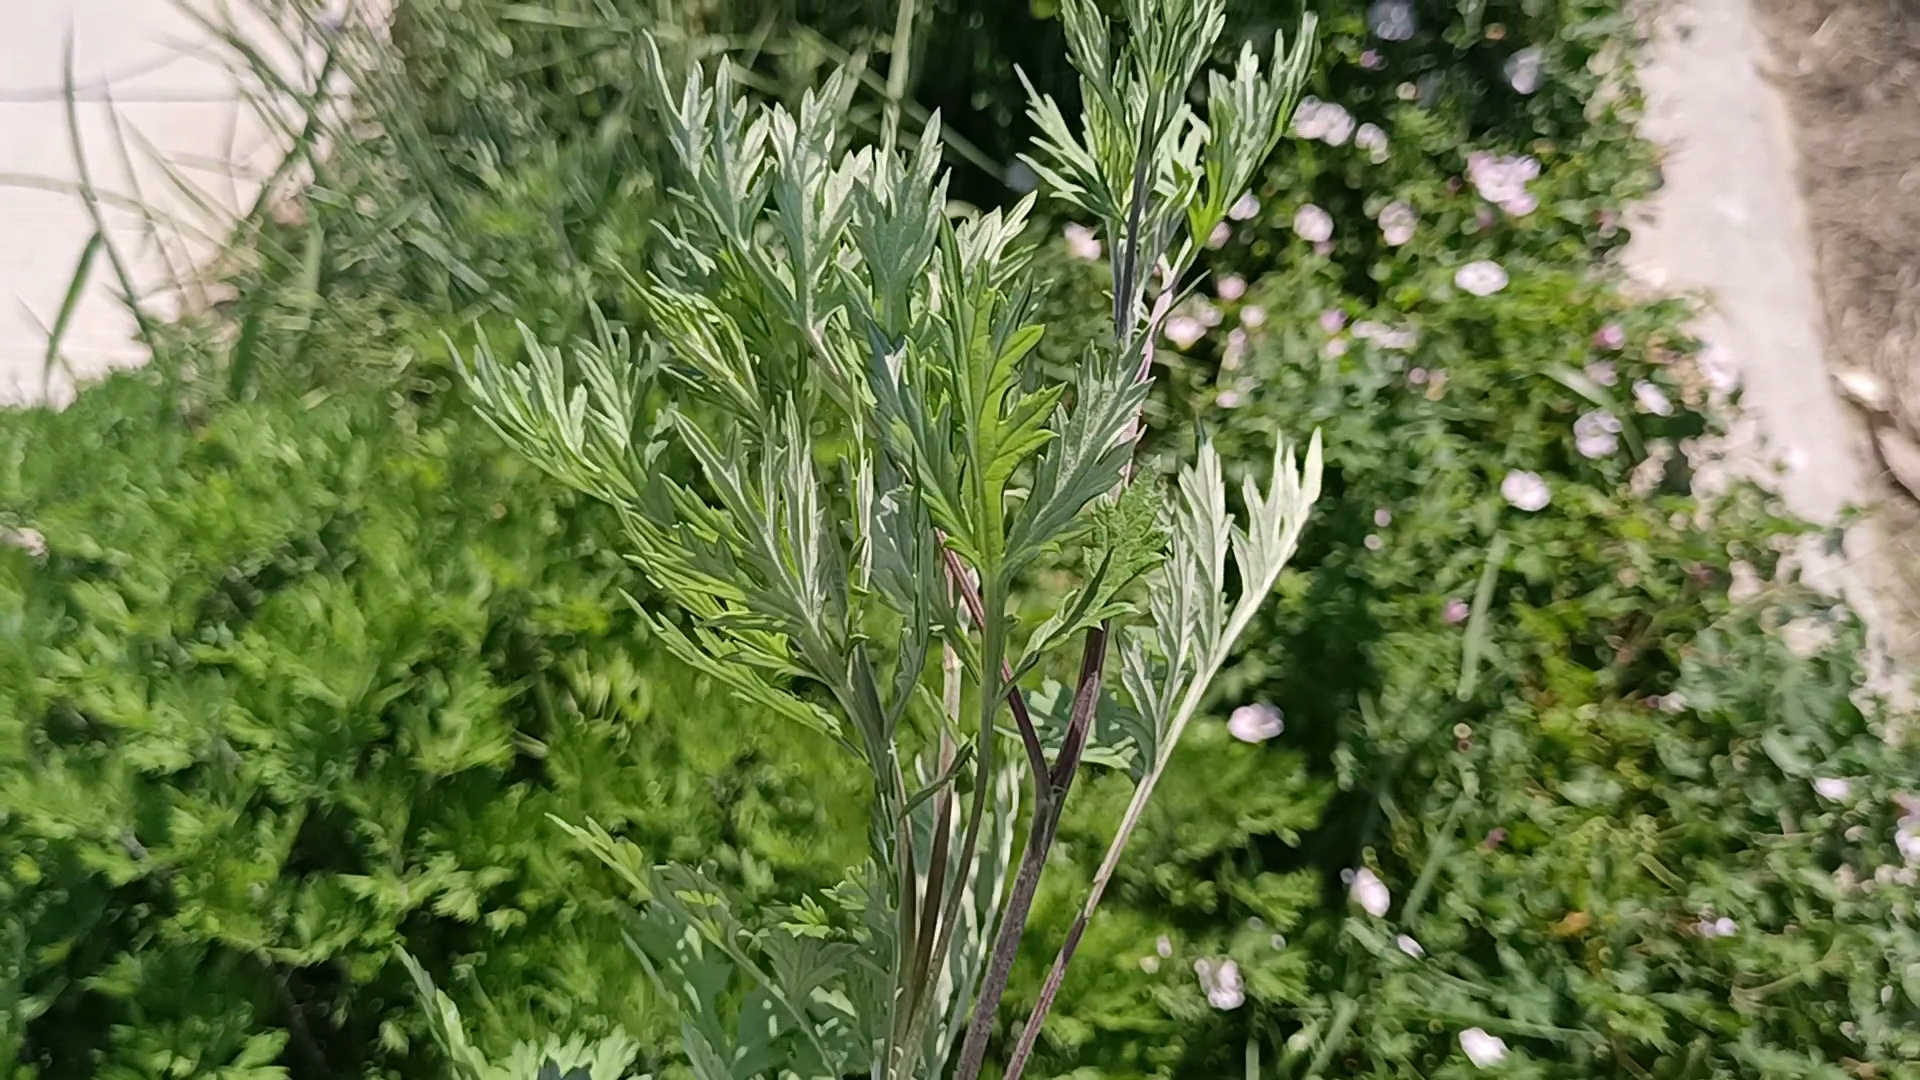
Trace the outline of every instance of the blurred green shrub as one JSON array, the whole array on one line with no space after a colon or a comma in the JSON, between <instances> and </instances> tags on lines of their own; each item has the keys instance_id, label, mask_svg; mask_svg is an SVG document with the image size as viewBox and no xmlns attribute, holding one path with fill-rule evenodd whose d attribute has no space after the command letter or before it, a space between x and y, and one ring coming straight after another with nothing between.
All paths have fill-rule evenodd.
<instances>
[{"instance_id":1,"label":"blurred green shrub","mask_svg":"<svg viewBox=\"0 0 1920 1080\"><path fill-rule=\"evenodd\" d=\"M658 1035L618 939L614 889L568 853L548 815L602 821L659 855L711 860L761 899L828 882L860 850L858 784L836 784L832 754L740 710L648 645L619 595L639 582L603 541L612 523L528 474L449 393L416 405L383 390L272 392L185 421L156 407L158 372L116 375L65 411L0 416L0 508L45 536L46 554L0 549L0 716L11 1047L46 1076L161 1076L280 1062L302 1076L345 1076L404 1061L420 1008L391 953L402 942L465 1002L489 987L479 1014L496 1042L556 1019Z\"/></svg>"},{"instance_id":2,"label":"blurred green shrub","mask_svg":"<svg viewBox=\"0 0 1920 1080\"><path fill-rule=\"evenodd\" d=\"M1513 1076L1890 1078L1920 1075L1920 965L1908 823L1920 762L1881 741L1849 618L1783 580L1736 604L1800 530L1759 494L1738 487L1705 506L1692 492L1722 363L1685 338L1681 306L1628 303L1613 286L1622 209L1656 182L1651 151L1633 136L1632 22L1611 0L1415 2L1407 40L1372 37L1367 3L1326 6L1316 95L1348 111L1344 137L1297 140L1258 184L1259 205L1213 253L1215 285L1180 312L1200 333L1167 350L1152 423L1169 462L1205 424L1232 458L1284 431L1326 428L1329 493L1278 603L1169 777L1049 1024L1042 1068L1091 1076L1217 1076L1258 1050L1265 1072L1452 1077L1471 1071L1460 1035L1478 1027L1507 1048L1489 1071ZM183 326L166 345L176 363L106 381L66 412L0 415L0 526L40 530L49 554L0 548L1 979L16 1059L50 1077L425 1075L438 1067L394 943L418 954L491 1054L554 1029L632 1032L654 1072L672 1061L617 938L620 890L563 846L542 815L598 819L662 856L721 858L731 879L763 899L822 884L859 850L857 791L810 742L741 714L639 641L616 593L639 580L606 556L604 520L514 464L448 392L437 335L517 314L553 341L573 332L591 299L622 306L602 261L643 262L653 188L618 20L660 13L582 1L542 6L439 0L406 7L405 68L360 151L321 171L301 217L266 226L225 332ZM916 91L994 164L1026 145L1010 57L1071 104L1047 7L939 0L918 36ZM1075 798L1014 995L1032 994L1123 788L1092 777ZM791 17L883 68L892 9L769 5L688 23L736 46ZM1100 307L1098 271L1058 245L1056 309L1045 347L1071 364L1081 318ZM1528 213L1514 214L1474 190L1471 151L1535 160ZM829 51L769 33L755 65L772 94L810 79ZM1286 731L1248 746L1218 722L1246 703L1281 709ZM1211 1005L1193 963L1233 958L1245 984L1236 1008ZM1384 919L1354 911L1342 873L1366 868L1390 894ZM1004 198L1006 174L960 160L966 198ZM1510 472L1536 475L1550 501L1526 512L1500 494ZM1256 35L1295 14L1248 0L1228 35ZM1469 261L1497 262L1508 283L1480 297L1455 282ZM1409 239L1389 244L1381 214L1399 202L1414 218ZM1309 203L1329 217L1324 249L1293 228ZM1379 127L1385 153L1356 142L1361 123ZM1530 48L1538 86L1513 85Z\"/></svg>"}]
</instances>

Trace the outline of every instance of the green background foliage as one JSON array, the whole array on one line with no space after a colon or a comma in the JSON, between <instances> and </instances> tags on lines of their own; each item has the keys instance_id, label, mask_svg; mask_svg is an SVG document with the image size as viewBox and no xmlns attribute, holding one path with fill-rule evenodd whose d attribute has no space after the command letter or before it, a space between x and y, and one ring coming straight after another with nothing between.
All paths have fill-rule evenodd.
<instances>
[{"instance_id":1,"label":"green background foliage","mask_svg":"<svg viewBox=\"0 0 1920 1080\"><path fill-rule=\"evenodd\" d=\"M1511 1076L1920 1076L1920 939L1891 796L1920 782L1912 753L1886 747L1859 693L1858 626L1788 583L1737 606L1726 597L1736 559L1770 572L1794 526L1760 493L1738 488L1703 511L1682 458L1635 486L1633 443L1598 461L1576 453L1570 426L1593 403L1555 376L1601 358L1617 364L1614 410L1647 445L1676 445L1715 428L1679 305L1631 305L1612 287L1613 215L1653 183L1652 155L1632 134L1631 27L1618 3L1419 3L1420 33L1402 44L1366 41L1363 4L1322 7L1322 59L1310 91L1386 129L1392 156L1290 139L1255 185L1263 206L1209 262L1251 282L1212 334L1167 360L1150 416L1161 468L1188 453L1202 424L1231 461L1262 461L1274 434L1326 430L1327 492L1277 599L1179 754L1083 948L1035 1064L1047 1074L1213 1076L1239 1069L1251 1040L1268 1070L1300 1075L1349 1001L1353 1022L1320 1064L1345 1075L1463 1076L1457 1032L1476 1025L1507 1040ZM637 324L604 260L645 262L659 155L640 108L630 25L662 14L570 2L533 21L518 4L409 4L379 129L319 169L301 221L262 224L228 310L169 329L152 368L107 379L66 411L0 415L0 525L39 529L49 554L0 547L0 1042L22 1076L435 1076L421 1005L392 948L417 955L489 1051L554 1030L634 1033L648 1069L674 1071L672 1044L618 935L630 898L545 816L601 822L656 858L713 859L728 884L765 903L828 886L862 851L862 785L820 739L753 715L665 656L618 597L642 578L616 558L611 521L509 456L455 392L439 338L525 319L549 342L581 329L590 302ZM951 0L920 25L913 87L991 164L1026 144L1010 59L1073 107L1051 12ZM767 92L790 94L834 55L785 29L796 19L883 69L891 9L764 5L688 12L688 38L751 46ZM1075 794L1003 1021L1031 996L1128 792L1123 777L1097 775ZM1100 270L1053 245L1050 358L1067 365L1102 308ZM1537 211L1508 219L1460 181L1469 149L1538 157ZM1325 310L1419 331L1411 352L1358 341L1329 356ZM1192 962L1224 955L1241 965L1248 1001L1230 1012L1208 1006ZM1254 747L1227 736L1227 711L1259 700L1284 710L1286 733ZM1350 911L1340 873L1365 865L1395 897L1380 921ZM1509 469L1539 472L1554 498L1535 515L1507 507L1497 489ZM1479 619L1451 626L1445 605L1474 598L1497 533L1510 544ZM1309 200L1334 215L1332 250L1317 254L1286 223ZM1370 217L1394 198L1419 211L1414 241L1390 249ZM1485 299L1452 286L1456 267L1498 259L1513 282ZM1515 94L1500 68L1527 44L1545 51L1540 91ZM957 193L982 205L1011 194L987 168L960 160ZM1240 4L1227 39L1264 38L1293 12ZM1666 419L1634 411L1625 388L1645 378L1682 406ZM1790 620L1825 627L1833 644L1802 657L1774 631ZM1226 333L1255 304L1267 315L1223 372ZM1817 797L1812 779L1849 778L1846 801ZM1705 913L1739 923L1731 938L1698 934ZM1618 354L1591 340L1610 321L1627 331Z\"/></svg>"}]
</instances>

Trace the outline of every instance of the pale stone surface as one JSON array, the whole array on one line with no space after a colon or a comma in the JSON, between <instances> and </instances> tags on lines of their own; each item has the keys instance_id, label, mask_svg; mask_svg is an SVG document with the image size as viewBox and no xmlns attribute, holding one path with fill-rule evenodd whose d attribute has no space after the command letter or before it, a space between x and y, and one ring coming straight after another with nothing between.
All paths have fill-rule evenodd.
<instances>
[{"instance_id":1,"label":"pale stone surface","mask_svg":"<svg viewBox=\"0 0 1920 1080\"><path fill-rule=\"evenodd\" d=\"M1783 100L1762 72L1767 56L1746 0L1677 0L1659 5L1654 45L1637 75L1647 98L1641 131L1664 150L1662 191L1637 210L1626 265L1649 288L1699 295L1707 303L1698 334L1731 357L1741 376L1742 409L1720 467L1763 480L1797 516L1820 524L1837 525L1847 509L1868 507L1881 496L1866 427L1837 391L1827 361L1807 222L1794 176L1792 132ZM1874 631L1877 683L1895 693L1883 647L1907 655L1911 637L1891 598L1887 537L1881 523L1870 515L1847 528L1841 550L1829 551L1825 536L1810 538L1793 559L1803 582L1846 599Z\"/></svg>"},{"instance_id":2,"label":"pale stone surface","mask_svg":"<svg viewBox=\"0 0 1920 1080\"><path fill-rule=\"evenodd\" d=\"M64 53L71 38L80 140L92 180L110 205L102 207L110 235L144 301L162 316L178 309L179 295L169 284L216 251L234 214L249 207L286 145L249 101L251 80L235 73L216 37L172 0L37 0L5 4L7 32L0 36L0 403L66 398L72 387L64 369L46 381L47 329L54 324L76 266L95 227L72 186L79 177L63 90ZM107 258L95 258L87 287L62 344L64 367L81 380L144 359ZM246 14L246 5L200 0L196 9L224 26L235 26L289 70L298 70L298 58L269 27ZM131 205L147 206L160 227L149 229Z\"/></svg>"}]
</instances>

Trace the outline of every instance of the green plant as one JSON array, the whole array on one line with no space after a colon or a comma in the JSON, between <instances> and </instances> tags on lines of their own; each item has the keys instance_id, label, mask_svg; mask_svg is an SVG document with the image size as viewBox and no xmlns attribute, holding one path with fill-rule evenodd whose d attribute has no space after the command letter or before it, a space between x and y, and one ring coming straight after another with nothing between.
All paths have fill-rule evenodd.
<instances>
[{"instance_id":1,"label":"green plant","mask_svg":"<svg viewBox=\"0 0 1920 1080\"><path fill-rule=\"evenodd\" d=\"M1074 132L1050 98L1034 98L1047 160L1033 163L1069 202L1102 218L1114 239L1112 317L1102 340L1085 341L1070 386L1024 362L1045 331L1030 319L1041 288L1018 241L1029 203L953 223L944 216L935 123L908 154L893 145L842 153L835 116L849 85L838 76L798 108L749 109L724 66L711 89L695 75L677 95L648 55L680 173L667 267L634 288L668 355L639 353L611 326L575 350L572 386L561 354L522 332L531 368L502 365L482 340L467 377L501 435L557 478L616 507L639 566L695 623L645 616L653 631L748 702L828 736L871 770L872 859L829 897L842 914L813 905L770 927L749 927L697 869L646 866L595 824L571 830L651 901L633 947L683 1014L682 1044L696 1074L709 1080L788 1070L807 1075L939 1076L964 1025L955 1075L975 1077L1062 811L1103 707L1112 710L1138 785L1085 910L1087 918L1207 688L1290 557L1318 489L1318 437L1297 473L1291 452L1275 447L1269 486L1246 485L1246 528L1232 525L1217 454L1204 442L1164 520L1147 485L1128 485L1156 335L1189 267L1284 127L1309 54L1311 24L1289 55L1279 35L1267 75L1249 45L1231 76L1211 77L1204 123L1185 100L1223 21L1218 5L1137 1L1117 68L1106 19L1085 2L1066 6L1068 34L1088 105L1083 131ZM1035 719L1022 683L1057 665L1056 649L1085 636L1065 717ZM1023 628L1009 601L1041 564L1080 575L1039 625ZM1149 576L1146 626L1119 641L1128 706L1101 704L1114 623L1136 613L1130 586ZM1020 774L1032 784L1026 844L1008 884ZM1003 699L1025 761L998 765ZM699 483L677 481L674 459L693 463ZM1237 569L1238 598L1228 600L1228 551Z\"/></svg>"},{"instance_id":2,"label":"green plant","mask_svg":"<svg viewBox=\"0 0 1920 1080\"><path fill-rule=\"evenodd\" d=\"M0 670L7 962L6 1052L46 1076L161 1075L175 1060L210 1069L243 1060L298 1076L415 1073L422 1065L420 1014L392 949L403 944L465 1005L475 1041L494 1053L557 1022L591 1035L617 1022L638 1038L665 1037L645 997L627 992L632 962L600 945L620 932L615 887L555 855L545 814L599 819L664 857L712 856L733 886L769 903L829 882L857 848L862 807L838 796L832 757L711 694L603 598L642 583L606 549L617 524L506 454L453 393L412 403L383 388L312 393L261 386L247 403L200 404L190 420L172 410L158 371L119 374L66 409L0 416L0 505L11 528L32 528L45 552L0 547Z\"/></svg>"}]
</instances>

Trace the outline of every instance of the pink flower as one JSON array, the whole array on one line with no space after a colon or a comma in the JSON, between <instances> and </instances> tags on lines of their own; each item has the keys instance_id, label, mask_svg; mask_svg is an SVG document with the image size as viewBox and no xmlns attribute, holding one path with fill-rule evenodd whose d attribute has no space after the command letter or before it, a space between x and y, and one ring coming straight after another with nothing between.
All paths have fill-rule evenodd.
<instances>
[{"instance_id":1,"label":"pink flower","mask_svg":"<svg viewBox=\"0 0 1920 1080\"><path fill-rule=\"evenodd\" d=\"M1363 540L1363 545L1367 550L1376 552L1382 550L1385 542L1376 534L1368 534Z\"/></svg>"},{"instance_id":2,"label":"pink flower","mask_svg":"<svg viewBox=\"0 0 1920 1080\"><path fill-rule=\"evenodd\" d=\"M1483 1068L1498 1064L1507 1057L1508 1049L1503 1040L1487 1033L1479 1027L1473 1027L1461 1032L1458 1037L1462 1050L1473 1065Z\"/></svg>"},{"instance_id":3,"label":"pink flower","mask_svg":"<svg viewBox=\"0 0 1920 1080\"><path fill-rule=\"evenodd\" d=\"M1326 132L1322 136L1323 141L1331 146L1343 146L1355 131L1355 122L1351 114L1341 106L1330 103L1322 108Z\"/></svg>"},{"instance_id":4,"label":"pink flower","mask_svg":"<svg viewBox=\"0 0 1920 1080\"><path fill-rule=\"evenodd\" d=\"M1380 528L1386 528L1391 525L1393 518L1392 513L1385 507L1376 508L1373 516L1373 520L1376 526Z\"/></svg>"},{"instance_id":5,"label":"pink flower","mask_svg":"<svg viewBox=\"0 0 1920 1080\"><path fill-rule=\"evenodd\" d=\"M1376 165L1385 162L1390 156L1389 142L1385 131L1375 124L1366 123L1359 126L1353 137L1355 147L1367 152L1371 161Z\"/></svg>"},{"instance_id":6,"label":"pink flower","mask_svg":"<svg viewBox=\"0 0 1920 1080\"><path fill-rule=\"evenodd\" d=\"M1549 486L1538 474L1529 471L1517 470L1508 473L1501 484L1502 497L1516 508L1529 513L1536 512L1546 507L1550 503L1551 493Z\"/></svg>"},{"instance_id":7,"label":"pink flower","mask_svg":"<svg viewBox=\"0 0 1920 1080\"><path fill-rule=\"evenodd\" d=\"M1217 1010L1228 1011L1238 1008L1245 1001L1244 984L1236 962L1226 958L1215 961L1203 958L1195 961L1194 969L1210 1004Z\"/></svg>"},{"instance_id":8,"label":"pink flower","mask_svg":"<svg viewBox=\"0 0 1920 1080\"><path fill-rule=\"evenodd\" d=\"M1371 49L1366 49L1361 52L1359 59L1359 65L1366 70L1379 70L1385 66L1385 60L1377 50Z\"/></svg>"},{"instance_id":9,"label":"pink flower","mask_svg":"<svg viewBox=\"0 0 1920 1080\"><path fill-rule=\"evenodd\" d=\"M1337 358L1345 355L1350 349L1350 342L1345 337L1335 337L1327 342L1323 348L1323 354L1331 358Z\"/></svg>"},{"instance_id":10,"label":"pink flower","mask_svg":"<svg viewBox=\"0 0 1920 1080\"><path fill-rule=\"evenodd\" d=\"M1617 323L1610 322L1603 325L1593 336L1593 343L1596 348L1612 351L1620 349L1624 346L1626 339L1625 330Z\"/></svg>"},{"instance_id":11,"label":"pink flower","mask_svg":"<svg viewBox=\"0 0 1920 1080\"><path fill-rule=\"evenodd\" d=\"M1416 366L1410 369L1407 373L1407 380L1409 384L1417 386L1425 384L1428 379L1428 373L1425 368Z\"/></svg>"},{"instance_id":12,"label":"pink flower","mask_svg":"<svg viewBox=\"0 0 1920 1080\"><path fill-rule=\"evenodd\" d=\"M1257 305L1246 305L1240 309L1240 320L1243 325L1249 328L1258 328L1266 322L1267 313L1264 307Z\"/></svg>"},{"instance_id":13,"label":"pink flower","mask_svg":"<svg viewBox=\"0 0 1920 1080\"><path fill-rule=\"evenodd\" d=\"M1510 280L1507 273L1498 263L1488 260L1480 260L1463 265L1455 274L1454 283L1463 290L1476 296L1487 296L1504 289Z\"/></svg>"},{"instance_id":14,"label":"pink flower","mask_svg":"<svg viewBox=\"0 0 1920 1080\"><path fill-rule=\"evenodd\" d=\"M1225 222L1219 222L1213 229L1209 235L1207 242L1207 246L1212 249L1220 249L1228 242L1232 234L1232 228Z\"/></svg>"},{"instance_id":15,"label":"pink flower","mask_svg":"<svg viewBox=\"0 0 1920 1080\"><path fill-rule=\"evenodd\" d=\"M1242 221L1255 217L1260 211L1260 200L1250 192L1244 194L1228 209L1227 215L1231 220Z\"/></svg>"},{"instance_id":16,"label":"pink flower","mask_svg":"<svg viewBox=\"0 0 1920 1080\"><path fill-rule=\"evenodd\" d=\"M1167 339L1181 349L1189 348L1206 334L1206 327L1201 320L1188 315L1176 315L1166 321L1163 332Z\"/></svg>"},{"instance_id":17,"label":"pink flower","mask_svg":"<svg viewBox=\"0 0 1920 1080\"><path fill-rule=\"evenodd\" d=\"M1235 328L1229 332L1226 345L1222 352L1221 367L1227 370L1232 370L1238 367L1244 357L1248 344L1248 336L1243 329Z\"/></svg>"},{"instance_id":18,"label":"pink flower","mask_svg":"<svg viewBox=\"0 0 1920 1080\"><path fill-rule=\"evenodd\" d=\"M1230 715L1228 722L1229 733L1235 738L1243 742L1257 744L1279 736L1284 730L1284 716L1280 709L1268 703L1261 702L1238 707Z\"/></svg>"},{"instance_id":19,"label":"pink flower","mask_svg":"<svg viewBox=\"0 0 1920 1080\"><path fill-rule=\"evenodd\" d=\"M1333 230L1333 220L1328 212L1314 204L1309 203L1302 206L1297 210L1293 220L1293 230L1305 240L1316 243L1327 241L1331 237Z\"/></svg>"},{"instance_id":20,"label":"pink flower","mask_svg":"<svg viewBox=\"0 0 1920 1080\"><path fill-rule=\"evenodd\" d=\"M1671 403L1663 391L1652 383L1644 380L1634 382L1633 393L1637 403L1643 411L1663 417L1671 415L1673 411Z\"/></svg>"},{"instance_id":21,"label":"pink flower","mask_svg":"<svg viewBox=\"0 0 1920 1080\"><path fill-rule=\"evenodd\" d=\"M1523 193L1505 201L1500 204L1503 211L1513 217L1521 217L1531 213L1537 206L1537 200L1531 193Z\"/></svg>"},{"instance_id":22,"label":"pink flower","mask_svg":"<svg viewBox=\"0 0 1920 1080\"><path fill-rule=\"evenodd\" d=\"M1415 939L1406 934L1401 934L1396 937L1396 946L1407 956L1418 959L1424 955L1424 949Z\"/></svg>"},{"instance_id":23,"label":"pink flower","mask_svg":"<svg viewBox=\"0 0 1920 1080\"><path fill-rule=\"evenodd\" d=\"M1584 370L1588 379L1601 386L1610 387L1616 385L1618 381L1618 375L1614 364L1610 361L1595 361L1586 365Z\"/></svg>"},{"instance_id":24,"label":"pink flower","mask_svg":"<svg viewBox=\"0 0 1920 1080\"><path fill-rule=\"evenodd\" d=\"M1385 885L1370 868L1361 868L1354 872L1350 888L1350 898L1369 914L1377 918L1385 915L1391 904L1391 894Z\"/></svg>"},{"instance_id":25,"label":"pink flower","mask_svg":"<svg viewBox=\"0 0 1920 1080\"><path fill-rule=\"evenodd\" d=\"M1617 450L1619 433L1622 429L1621 422L1609 412L1596 410L1584 414L1575 421L1573 428L1578 452L1588 459L1597 459L1609 456Z\"/></svg>"},{"instance_id":26,"label":"pink flower","mask_svg":"<svg viewBox=\"0 0 1920 1080\"><path fill-rule=\"evenodd\" d=\"M1079 224L1070 223L1064 227L1063 232L1070 252L1074 257L1096 262L1102 256L1102 245L1090 228Z\"/></svg>"},{"instance_id":27,"label":"pink flower","mask_svg":"<svg viewBox=\"0 0 1920 1080\"><path fill-rule=\"evenodd\" d=\"M1309 96L1302 99L1294 111L1293 132L1297 137L1323 141L1333 146L1343 145L1353 134L1356 126L1352 115L1342 106Z\"/></svg>"},{"instance_id":28,"label":"pink flower","mask_svg":"<svg viewBox=\"0 0 1920 1080\"><path fill-rule=\"evenodd\" d=\"M1442 615L1443 623L1450 626L1459 624L1466 621L1471 613L1470 605L1464 600L1459 598L1449 598L1443 608Z\"/></svg>"},{"instance_id":29,"label":"pink flower","mask_svg":"<svg viewBox=\"0 0 1920 1080\"><path fill-rule=\"evenodd\" d=\"M1482 151L1469 154L1467 176L1482 199L1501 206L1517 217L1533 210L1532 198L1526 190L1526 183L1539 176L1539 164L1533 157L1495 157Z\"/></svg>"},{"instance_id":30,"label":"pink flower","mask_svg":"<svg viewBox=\"0 0 1920 1080\"><path fill-rule=\"evenodd\" d=\"M1851 785L1845 778L1839 778L1824 777L1815 779L1812 785L1817 794L1830 801L1840 802L1849 798L1851 793Z\"/></svg>"},{"instance_id":31,"label":"pink flower","mask_svg":"<svg viewBox=\"0 0 1920 1080\"><path fill-rule=\"evenodd\" d=\"M1241 276L1235 274L1219 279L1216 286L1216 293L1220 299L1227 301L1237 300L1246 293L1247 281Z\"/></svg>"},{"instance_id":32,"label":"pink flower","mask_svg":"<svg viewBox=\"0 0 1920 1080\"><path fill-rule=\"evenodd\" d=\"M1402 201L1393 201L1382 208L1377 218L1384 242L1391 247L1401 246L1412 240L1418 221L1417 214L1410 205Z\"/></svg>"},{"instance_id":33,"label":"pink flower","mask_svg":"<svg viewBox=\"0 0 1920 1080\"><path fill-rule=\"evenodd\" d=\"M1319 315L1319 326L1328 334L1338 333L1346 324L1346 316L1344 312L1338 309L1327 309Z\"/></svg>"},{"instance_id":34,"label":"pink flower","mask_svg":"<svg viewBox=\"0 0 1920 1080\"><path fill-rule=\"evenodd\" d=\"M1528 47L1515 52L1504 65L1504 72L1510 84L1517 93L1524 95L1532 95L1539 88L1543 56L1539 47Z\"/></svg>"}]
</instances>

